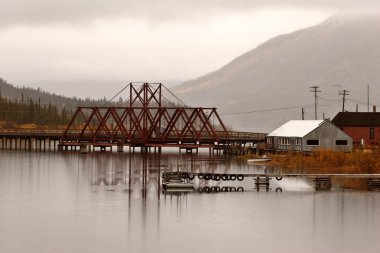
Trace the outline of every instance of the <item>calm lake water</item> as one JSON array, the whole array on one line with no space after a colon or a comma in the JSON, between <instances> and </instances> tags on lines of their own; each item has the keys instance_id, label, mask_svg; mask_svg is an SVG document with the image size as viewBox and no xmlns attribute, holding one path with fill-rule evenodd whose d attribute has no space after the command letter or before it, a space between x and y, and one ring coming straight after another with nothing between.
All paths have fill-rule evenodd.
<instances>
[{"instance_id":1,"label":"calm lake water","mask_svg":"<svg viewBox=\"0 0 380 253\"><path fill-rule=\"evenodd\" d=\"M208 182L207 185L244 186L244 192L201 193L197 191L185 194L163 193L160 184L161 171L168 170L186 169L196 172L228 172L253 173L268 170L264 167L256 167L235 159L219 159L209 160L207 156L170 154L154 155L107 153L96 153L84 155L70 153L0 151L0 252L26 252L39 253L50 252L166 252L373 252L378 252L380 247L380 192L353 191L334 189L330 191L315 191L311 181L304 179L284 179L280 181L272 180L270 191L256 191L252 178L239 182ZM195 187L203 187L206 182L195 179ZM274 190L281 188L282 192Z\"/></svg>"}]
</instances>

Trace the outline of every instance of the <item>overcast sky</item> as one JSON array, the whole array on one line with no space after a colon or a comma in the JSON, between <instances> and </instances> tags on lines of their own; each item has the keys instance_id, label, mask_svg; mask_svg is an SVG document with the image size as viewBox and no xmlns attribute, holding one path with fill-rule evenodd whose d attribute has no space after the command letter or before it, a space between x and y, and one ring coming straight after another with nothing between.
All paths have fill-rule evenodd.
<instances>
[{"instance_id":1,"label":"overcast sky","mask_svg":"<svg viewBox=\"0 0 380 253\"><path fill-rule=\"evenodd\" d=\"M136 81L167 81L171 84L195 78L219 68L240 55L275 36L320 23L335 12L347 9L373 8L377 6L376 1L364 0L359 1L353 0L284 0L280 1L270 0L147 0L0 0L0 77L16 85L23 86L41 87L50 91L67 95L87 96L79 84L94 86L94 96L98 96L95 91L101 92L104 87L95 87L106 81L115 84Z\"/></svg>"}]
</instances>

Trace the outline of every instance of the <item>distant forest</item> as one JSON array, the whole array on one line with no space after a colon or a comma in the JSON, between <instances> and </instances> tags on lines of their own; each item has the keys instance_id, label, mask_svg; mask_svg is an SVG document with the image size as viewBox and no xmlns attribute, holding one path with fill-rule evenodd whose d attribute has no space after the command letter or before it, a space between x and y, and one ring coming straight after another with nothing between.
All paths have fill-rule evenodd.
<instances>
[{"instance_id":1,"label":"distant forest","mask_svg":"<svg viewBox=\"0 0 380 253\"><path fill-rule=\"evenodd\" d=\"M21 125L34 124L40 126L45 126L49 127L56 126L61 126L67 124L71 116L71 112L69 112L64 108L58 111L57 106L49 104L50 105L43 105L39 102L35 102L31 99L18 101L11 101L10 99L4 98L0 95L0 118L1 124L3 128L13 128Z\"/></svg>"},{"instance_id":2,"label":"distant forest","mask_svg":"<svg viewBox=\"0 0 380 253\"><path fill-rule=\"evenodd\" d=\"M96 100L88 98L84 99L72 98L66 97L43 91L39 88L35 89L26 87L16 87L0 78L0 128L30 128L34 127L39 128L60 128L66 126L71 118L76 108L82 106L88 107L103 106L125 106L125 102L121 97L116 101L109 101L105 98ZM179 101L173 102L164 98L161 105L170 107L183 106L183 102ZM138 100L135 104L139 104Z\"/></svg>"},{"instance_id":3,"label":"distant forest","mask_svg":"<svg viewBox=\"0 0 380 253\"><path fill-rule=\"evenodd\" d=\"M79 106L97 106L106 104L108 102L105 98L100 100L71 98L50 93L41 90L40 88L36 89L24 87L19 88L12 85L0 78L0 128L14 128L29 124L30 125L34 124L40 127L56 127L66 125L70 119L75 108Z\"/></svg>"},{"instance_id":4,"label":"distant forest","mask_svg":"<svg viewBox=\"0 0 380 253\"><path fill-rule=\"evenodd\" d=\"M22 97L30 99L34 101L34 102L38 102L42 105L49 105L49 104L57 106L58 111L64 108L68 111L72 110L79 106L96 106L103 105L107 103L107 99L105 98L98 100L88 98L84 99L80 99L75 97L72 98L51 93L44 91L40 88L35 89L27 87L17 87L0 78L0 92L3 98L7 98L13 101L22 99Z\"/></svg>"}]
</instances>

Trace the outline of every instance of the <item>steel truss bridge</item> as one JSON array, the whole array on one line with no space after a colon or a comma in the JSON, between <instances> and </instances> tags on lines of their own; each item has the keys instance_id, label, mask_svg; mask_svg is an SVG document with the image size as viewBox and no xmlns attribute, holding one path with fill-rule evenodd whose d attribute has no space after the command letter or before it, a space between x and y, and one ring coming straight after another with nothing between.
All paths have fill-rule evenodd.
<instances>
[{"instance_id":1,"label":"steel truss bridge","mask_svg":"<svg viewBox=\"0 0 380 253\"><path fill-rule=\"evenodd\" d=\"M245 144L249 142L256 143L265 140L265 134L228 131L218 113L216 108L190 107L186 105L161 83L131 83L113 97L115 98L124 92L128 93L125 101L119 98L123 105L119 106L83 107L78 107L68 125L60 137L60 146L64 148L85 145L90 145L96 147L128 146L133 147L176 147L189 149L206 148L220 148L233 143Z\"/></svg>"}]
</instances>

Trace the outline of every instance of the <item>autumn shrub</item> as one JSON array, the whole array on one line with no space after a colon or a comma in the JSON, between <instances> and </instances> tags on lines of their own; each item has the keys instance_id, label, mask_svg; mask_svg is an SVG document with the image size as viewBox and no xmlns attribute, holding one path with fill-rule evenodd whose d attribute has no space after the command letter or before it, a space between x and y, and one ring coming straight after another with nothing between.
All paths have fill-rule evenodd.
<instances>
[{"instance_id":1,"label":"autumn shrub","mask_svg":"<svg viewBox=\"0 0 380 253\"><path fill-rule=\"evenodd\" d=\"M360 168L358 169L367 173L373 173L377 170L379 163L378 158L376 157L371 153L366 153L362 152L357 158L356 163L356 167Z\"/></svg>"}]
</instances>

